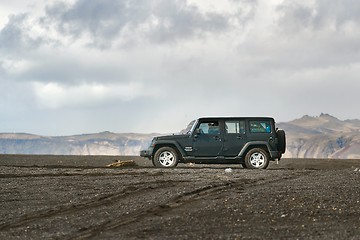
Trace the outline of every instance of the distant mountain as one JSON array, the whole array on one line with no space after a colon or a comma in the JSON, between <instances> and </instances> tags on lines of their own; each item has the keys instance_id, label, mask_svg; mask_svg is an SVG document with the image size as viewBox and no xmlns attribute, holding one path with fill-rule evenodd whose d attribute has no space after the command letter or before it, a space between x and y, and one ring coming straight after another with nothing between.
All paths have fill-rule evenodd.
<instances>
[{"instance_id":1,"label":"distant mountain","mask_svg":"<svg viewBox=\"0 0 360 240\"><path fill-rule=\"evenodd\" d=\"M285 123L279 123L278 127L285 130L287 135L287 151L284 155L284 157L293 158L340 158L344 159L351 158L360 158L360 120L348 120L342 121L328 114L322 114L318 116L313 117L306 115L301 118Z\"/></svg>"},{"instance_id":2,"label":"distant mountain","mask_svg":"<svg viewBox=\"0 0 360 240\"><path fill-rule=\"evenodd\" d=\"M152 138L158 134L138 134L132 133L120 134L109 132L101 132L101 133L53 137L41 136L23 133L9 134L11 133L0 133L0 154L43 154L66 155L138 155L140 150L148 147ZM283 157L288 158L356 158L360 159L360 120L348 120L342 121L328 114L322 114L319 116L310 116L306 115L301 118L292 121L277 124L278 128L286 130L287 144L287 150Z\"/></svg>"},{"instance_id":3,"label":"distant mountain","mask_svg":"<svg viewBox=\"0 0 360 240\"><path fill-rule=\"evenodd\" d=\"M108 132L102 132L95 134L87 134L70 136L54 137L50 137L21 133L12 134L6 133L0 134L0 153L5 154L43 154L66 155L138 155L140 150L147 148L151 140L155 134L136 134L132 133L124 134L119 134Z\"/></svg>"}]
</instances>

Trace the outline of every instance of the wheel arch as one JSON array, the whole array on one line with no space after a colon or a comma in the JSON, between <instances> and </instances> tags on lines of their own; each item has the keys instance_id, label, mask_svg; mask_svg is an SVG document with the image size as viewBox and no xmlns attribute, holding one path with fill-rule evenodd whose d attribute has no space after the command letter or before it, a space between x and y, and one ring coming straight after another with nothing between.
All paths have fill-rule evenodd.
<instances>
[{"instance_id":1,"label":"wheel arch","mask_svg":"<svg viewBox=\"0 0 360 240\"><path fill-rule=\"evenodd\" d=\"M179 159L179 160L183 160L184 153L178 143L174 141L168 141L164 142L159 142L154 146L153 155L152 153L152 158L154 158L154 156L158 149L159 149L163 147L170 147L174 149L178 155Z\"/></svg>"},{"instance_id":2,"label":"wheel arch","mask_svg":"<svg viewBox=\"0 0 360 240\"><path fill-rule=\"evenodd\" d=\"M250 142L246 143L239 153L238 156L239 158L243 159L249 151L255 148L260 148L267 152L270 157L270 147L268 143L264 141L256 141L254 142Z\"/></svg>"}]
</instances>

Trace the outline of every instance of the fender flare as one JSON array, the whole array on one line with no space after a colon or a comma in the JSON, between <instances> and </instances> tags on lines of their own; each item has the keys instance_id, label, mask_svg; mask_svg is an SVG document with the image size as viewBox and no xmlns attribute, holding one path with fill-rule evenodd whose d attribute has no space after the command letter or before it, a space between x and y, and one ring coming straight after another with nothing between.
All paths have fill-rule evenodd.
<instances>
[{"instance_id":1,"label":"fender flare","mask_svg":"<svg viewBox=\"0 0 360 240\"><path fill-rule=\"evenodd\" d=\"M270 153L270 148L271 150L269 143L265 141L252 141L254 142L250 142L246 143L239 153L238 156L240 158L242 158L247 150L252 146L255 145L259 145L266 146L268 152Z\"/></svg>"},{"instance_id":2,"label":"fender flare","mask_svg":"<svg viewBox=\"0 0 360 240\"><path fill-rule=\"evenodd\" d=\"M158 147L158 145L167 146L171 147L174 146L176 147L175 151L176 150L183 156L181 156L182 158L186 156L186 153L185 152L178 143L177 141L167 140L159 140L161 141L157 141L155 147L154 145L154 149L153 154L155 154L157 149L161 147Z\"/></svg>"}]
</instances>

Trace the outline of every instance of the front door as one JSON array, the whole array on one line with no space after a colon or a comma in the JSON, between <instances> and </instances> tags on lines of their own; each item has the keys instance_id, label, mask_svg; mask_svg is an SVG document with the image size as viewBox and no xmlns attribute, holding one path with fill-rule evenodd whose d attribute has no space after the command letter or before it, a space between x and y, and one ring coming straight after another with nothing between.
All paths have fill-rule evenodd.
<instances>
[{"instance_id":1,"label":"front door","mask_svg":"<svg viewBox=\"0 0 360 240\"><path fill-rule=\"evenodd\" d=\"M222 136L220 129L220 125L218 120L204 120L199 123L196 130L195 130L197 134L194 137L193 149L193 153L195 157L215 157L219 155L222 150L223 144L221 136Z\"/></svg>"},{"instance_id":2,"label":"front door","mask_svg":"<svg viewBox=\"0 0 360 240\"><path fill-rule=\"evenodd\" d=\"M224 124L225 130L223 139L224 145L223 152L223 156L228 157L233 157L237 156L243 147L246 143L245 125L245 121L240 119L238 120L225 120Z\"/></svg>"}]
</instances>

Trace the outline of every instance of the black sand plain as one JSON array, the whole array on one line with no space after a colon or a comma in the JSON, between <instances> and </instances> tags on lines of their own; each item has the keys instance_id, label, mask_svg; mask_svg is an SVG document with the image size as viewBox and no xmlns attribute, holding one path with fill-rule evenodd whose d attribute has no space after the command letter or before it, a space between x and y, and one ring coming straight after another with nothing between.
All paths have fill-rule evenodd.
<instances>
[{"instance_id":1,"label":"black sand plain","mask_svg":"<svg viewBox=\"0 0 360 240\"><path fill-rule=\"evenodd\" d=\"M149 161L135 156L68 156L26 155L0 155L1 206L0 239L360 239L360 160L346 159L282 159L278 165L273 161L267 170L246 170L237 165L203 165L181 164L175 169L161 169L152 167ZM106 165L119 161L134 161L134 164L121 167L106 167Z\"/></svg>"}]
</instances>

